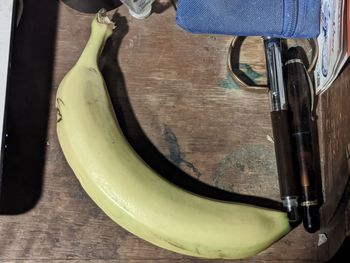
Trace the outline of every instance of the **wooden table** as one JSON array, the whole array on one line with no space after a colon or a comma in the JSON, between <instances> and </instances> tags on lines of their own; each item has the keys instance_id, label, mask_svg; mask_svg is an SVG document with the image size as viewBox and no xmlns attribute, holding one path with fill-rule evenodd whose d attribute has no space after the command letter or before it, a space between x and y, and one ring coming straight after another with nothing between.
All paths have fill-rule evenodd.
<instances>
[{"instance_id":1,"label":"wooden table","mask_svg":"<svg viewBox=\"0 0 350 263\"><path fill-rule=\"evenodd\" d=\"M106 48L101 64L123 128L132 145L151 166L184 187L200 193L230 199L231 195L213 190L210 186L228 191L268 198L264 205L275 206L279 198L279 192L267 94L254 94L241 89L232 79L227 71L226 57L231 38L223 36L191 35L183 31L174 24L175 10L169 3L157 4L156 13L143 21L137 21L129 16L125 7L121 7L116 18L118 28ZM54 98L57 87L64 74L73 66L88 38L91 15L81 14L57 2L28 0L27 9L17 33L13 66L12 88L8 95L10 100L9 115L8 159L4 168L6 172L22 184L22 189L14 186L4 193L12 198L12 207L4 205L2 210L11 215L0 216L0 262L137 262L200 262L201 260L176 254L154 246L130 234L114 223L98 208L84 192L67 164L58 144L55 130L56 118ZM350 112L348 78L350 71L348 66L330 89L318 99L317 109L320 149L320 169L322 180L324 203L321 209L322 229L318 234L307 234L301 225L256 257L251 258L249 262L297 262L324 261L332 256L343 242L349 228L348 210L338 215L333 224L327 224L333 213L343 192L348 175L346 148L350 140ZM263 50L258 40L247 41L248 49L242 50L240 66L254 81L263 82L265 78ZM328 241L318 247L319 233L326 233ZM53 31L57 26L56 39ZM21 206L24 199L27 203Z\"/></svg>"}]
</instances>

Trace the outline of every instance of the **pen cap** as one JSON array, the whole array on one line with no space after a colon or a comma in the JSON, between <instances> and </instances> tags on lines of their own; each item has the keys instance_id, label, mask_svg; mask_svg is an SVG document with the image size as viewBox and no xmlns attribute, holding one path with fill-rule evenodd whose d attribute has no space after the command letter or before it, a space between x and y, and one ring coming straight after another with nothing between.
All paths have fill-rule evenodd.
<instances>
[{"instance_id":1,"label":"pen cap","mask_svg":"<svg viewBox=\"0 0 350 263\"><path fill-rule=\"evenodd\" d=\"M287 96L290 112L291 127L292 133L303 132L308 131L304 129L311 126L312 115L313 107L313 87L309 77L304 63L307 63L305 58L306 56L304 50L300 47L293 47L288 49L286 56L286 61L284 69L285 71L285 78L286 84Z\"/></svg>"},{"instance_id":2,"label":"pen cap","mask_svg":"<svg viewBox=\"0 0 350 263\"><path fill-rule=\"evenodd\" d=\"M299 59L304 63L308 62L307 61L307 59L305 59L304 53L300 47L293 47L289 48L286 54L286 61L292 60L295 59Z\"/></svg>"}]
</instances>

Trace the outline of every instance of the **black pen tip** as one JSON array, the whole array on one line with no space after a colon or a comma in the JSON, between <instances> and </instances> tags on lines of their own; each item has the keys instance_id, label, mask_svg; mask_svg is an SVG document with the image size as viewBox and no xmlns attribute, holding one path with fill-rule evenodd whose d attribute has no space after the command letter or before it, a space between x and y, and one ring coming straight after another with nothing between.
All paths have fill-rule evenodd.
<instances>
[{"instance_id":1,"label":"black pen tip","mask_svg":"<svg viewBox=\"0 0 350 263\"><path fill-rule=\"evenodd\" d=\"M320 227L320 219L318 206L304 206L303 209L303 224L306 231L310 233L315 233Z\"/></svg>"},{"instance_id":2,"label":"black pen tip","mask_svg":"<svg viewBox=\"0 0 350 263\"><path fill-rule=\"evenodd\" d=\"M294 206L292 207L290 207L287 212L288 218L290 222L291 223L295 223L299 221L300 222L299 218L300 220L299 214L298 207Z\"/></svg>"}]
</instances>

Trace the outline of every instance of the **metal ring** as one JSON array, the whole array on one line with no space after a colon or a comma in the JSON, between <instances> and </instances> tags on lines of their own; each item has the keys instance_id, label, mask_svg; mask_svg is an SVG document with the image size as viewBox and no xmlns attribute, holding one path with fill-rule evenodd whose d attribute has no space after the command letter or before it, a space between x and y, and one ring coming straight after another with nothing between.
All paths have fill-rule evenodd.
<instances>
[{"instance_id":1,"label":"metal ring","mask_svg":"<svg viewBox=\"0 0 350 263\"><path fill-rule=\"evenodd\" d=\"M308 200L310 201L305 201L301 203L301 206L314 206L318 205L318 201L316 200Z\"/></svg>"},{"instance_id":2,"label":"metal ring","mask_svg":"<svg viewBox=\"0 0 350 263\"><path fill-rule=\"evenodd\" d=\"M228 56L227 61L228 69L234 81L239 84L242 88L252 92L259 93L265 93L269 90L267 86L259 85L251 85L246 82L239 77L234 71L234 69L232 66L231 58L232 56L232 52L236 47L238 40L242 40L243 44L243 40L247 37L237 36L239 37L234 37L230 45L228 52ZM313 51L311 63L310 62L309 66L307 70L310 74L314 69L316 65L318 57L319 50L318 49L318 43L316 39L308 39L308 41Z\"/></svg>"}]
</instances>

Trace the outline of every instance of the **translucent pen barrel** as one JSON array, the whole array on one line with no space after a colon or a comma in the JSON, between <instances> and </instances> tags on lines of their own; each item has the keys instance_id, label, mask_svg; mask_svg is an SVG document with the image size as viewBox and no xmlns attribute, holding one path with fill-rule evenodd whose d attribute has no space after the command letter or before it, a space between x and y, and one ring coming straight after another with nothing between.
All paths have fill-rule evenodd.
<instances>
[{"instance_id":1,"label":"translucent pen barrel","mask_svg":"<svg viewBox=\"0 0 350 263\"><path fill-rule=\"evenodd\" d=\"M288 214L289 220L292 222L298 221L299 217L298 212L298 178L297 180L294 164L294 159L292 149L292 140L289 126L288 111L288 107L283 72L283 66L281 56L281 40L277 38L264 38L267 71L268 73L268 81L270 90L271 115L274 143L281 198L283 204Z\"/></svg>"},{"instance_id":2,"label":"translucent pen barrel","mask_svg":"<svg viewBox=\"0 0 350 263\"><path fill-rule=\"evenodd\" d=\"M300 203L302 207L303 215L303 221L305 229L309 232L314 232L318 230L320 225L319 218L319 210L316 175L314 165L312 138L312 129L313 93L313 89L312 84L302 60L302 54L300 49L292 47L287 51L287 61L285 67L286 84L289 107L291 130L294 148L296 154L297 170L299 174L301 187L301 198Z\"/></svg>"}]
</instances>

